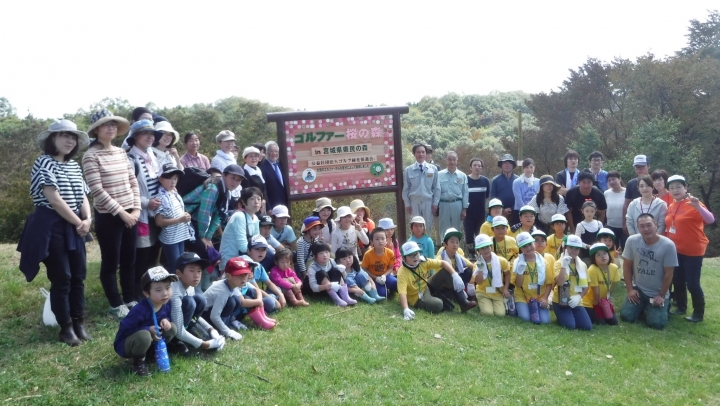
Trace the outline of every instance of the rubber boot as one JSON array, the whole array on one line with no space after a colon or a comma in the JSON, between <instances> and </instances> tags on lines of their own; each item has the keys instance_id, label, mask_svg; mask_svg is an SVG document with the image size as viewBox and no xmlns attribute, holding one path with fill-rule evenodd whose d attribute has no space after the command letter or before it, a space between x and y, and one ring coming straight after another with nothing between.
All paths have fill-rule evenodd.
<instances>
[{"instance_id":1,"label":"rubber boot","mask_svg":"<svg viewBox=\"0 0 720 406\"><path fill-rule=\"evenodd\" d=\"M693 306L693 311L692 315L686 318L687 321L696 323L698 322L702 322L704 317L705 301L704 297L694 298L693 296L692 300Z\"/></svg>"},{"instance_id":2,"label":"rubber boot","mask_svg":"<svg viewBox=\"0 0 720 406\"><path fill-rule=\"evenodd\" d=\"M360 298L369 304L373 304L377 301L375 299L371 297L365 292L364 291L361 297L360 295Z\"/></svg>"},{"instance_id":3,"label":"rubber boot","mask_svg":"<svg viewBox=\"0 0 720 406\"><path fill-rule=\"evenodd\" d=\"M260 307L254 307L247 315L257 326L263 329L269 330L275 327L275 324L269 322L264 318Z\"/></svg>"},{"instance_id":4,"label":"rubber boot","mask_svg":"<svg viewBox=\"0 0 720 406\"><path fill-rule=\"evenodd\" d=\"M437 293L433 292L433 296L442 300L443 304L443 311L453 311L455 307L453 303L448 299L454 296L454 292L449 289L440 289Z\"/></svg>"},{"instance_id":5,"label":"rubber boot","mask_svg":"<svg viewBox=\"0 0 720 406\"><path fill-rule=\"evenodd\" d=\"M142 358L133 358L132 368L133 372L139 376L144 377L148 377L151 375L147 369L144 357L140 357Z\"/></svg>"},{"instance_id":6,"label":"rubber boot","mask_svg":"<svg viewBox=\"0 0 720 406\"><path fill-rule=\"evenodd\" d=\"M473 308L477 306L477 303L474 301L468 301L468 300L464 291L456 291L454 292L456 300L460 306L461 308L462 313L464 313Z\"/></svg>"},{"instance_id":7,"label":"rubber boot","mask_svg":"<svg viewBox=\"0 0 720 406\"><path fill-rule=\"evenodd\" d=\"M72 347L77 346L81 344L81 342L76 335L74 331L72 321L62 325L59 334L59 340L67 344Z\"/></svg>"},{"instance_id":8,"label":"rubber boot","mask_svg":"<svg viewBox=\"0 0 720 406\"><path fill-rule=\"evenodd\" d=\"M298 301L293 291L291 290L287 290L284 292L284 296L286 300L290 305L294 307L299 305Z\"/></svg>"},{"instance_id":9,"label":"rubber boot","mask_svg":"<svg viewBox=\"0 0 720 406\"><path fill-rule=\"evenodd\" d=\"M260 310L263 317L267 322L276 325L278 324L277 320L270 318L265 311L264 307L261 307Z\"/></svg>"},{"instance_id":10,"label":"rubber boot","mask_svg":"<svg viewBox=\"0 0 720 406\"><path fill-rule=\"evenodd\" d=\"M297 292L294 293L294 294L299 306L308 306L311 304L305 300L303 296L301 291Z\"/></svg>"},{"instance_id":11,"label":"rubber boot","mask_svg":"<svg viewBox=\"0 0 720 406\"><path fill-rule=\"evenodd\" d=\"M357 301L353 299L349 296L347 285L342 285L338 293L341 298L349 305L353 305L357 304Z\"/></svg>"},{"instance_id":12,"label":"rubber boot","mask_svg":"<svg viewBox=\"0 0 720 406\"><path fill-rule=\"evenodd\" d=\"M372 289L367 292L371 298L375 299L376 302L379 302L385 300L386 298L378 294L377 289Z\"/></svg>"},{"instance_id":13,"label":"rubber boot","mask_svg":"<svg viewBox=\"0 0 720 406\"><path fill-rule=\"evenodd\" d=\"M85 341L89 341L93 339L92 338L86 331L84 327L84 322L83 318L76 318L72 320L73 325L73 329L78 339Z\"/></svg>"},{"instance_id":14,"label":"rubber boot","mask_svg":"<svg viewBox=\"0 0 720 406\"><path fill-rule=\"evenodd\" d=\"M335 304L341 307L346 307L348 303L341 299L338 295L334 290L331 289L327 291L328 295L331 297Z\"/></svg>"}]
</instances>

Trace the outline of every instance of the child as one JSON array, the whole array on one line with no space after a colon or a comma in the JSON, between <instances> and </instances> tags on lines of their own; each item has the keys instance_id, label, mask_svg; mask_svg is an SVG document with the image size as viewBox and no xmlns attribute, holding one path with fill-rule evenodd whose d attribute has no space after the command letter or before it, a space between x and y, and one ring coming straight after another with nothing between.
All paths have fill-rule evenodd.
<instances>
[{"instance_id":1,"label":"child","mask_svg":"<svg viewBox=\"0 0 720 406\"><path fill-rule=\"evenodd\" d=\"M523 232L532 233L536 228L534 224L536 219L537 212L531 205L525 205L520 208L519 213L520 222L514 225L510 228L511 232L510 234L514 239L518 235Z\"/></svg>"},{"instance_id":2,"label":"child","mask_svg":"<svg viewBox=\"0 0 720 406\"><path fill-rule=\"evenodd\" d=\"M370 304L385 300L385 297L380 296L377 291L375 283L369 276L368 273L361 268L357 258L348 248L339 248L335 254L335 259L339 269L344 270L344 278L348 287L348 291L353 293Z\"/></svg>"},{"instance_id":3,"label":"child","mask_svg":"<svg viewBox=\"0 0 720 406\"><path fill-rule=\"evenodd\" d=\"M260 215L259 218L259 231L260 235L264 237L269 245L267 249L269 256L274 256L276 250L283 245L273 237L271 230L273 227L274 223L271 217L266 215Z\"/></svg>"},{"instance_id":4,"label":"child","mask_svg":"<svg viewBox=\"0 0 720 406\"><path fill-rule=\"evenodd\" d=\"M493 217L494 218L502 215L503 209L503 204L501 200L497 199L491 199L488 205L488 210L489 214L486 221L482 224L480 230L480 234L484 234L490 237L493 237L492 224Z\"/></svg>"},{"instance_id":5,"label":"child","mask_svg":"<svg viewBox=\"0 0 720 406\"><path fill-rule=\"evenodd\" d=\"M549 253L546 252L547 248L547 235L541 230L537 229L530 235L534 238L535 244L535 251L542 255L545 260L549 262L549 269L553 269L555 260L555 257Z\"/></svg>"},{"instance_id":6,"label":"child","mask_svg":"<svg viewBox=\"0 0 720 406\"><path fill-rule=\"evenodd\" d=\"M411 220L410 224L412 236L407 240L414 242L422 248L422 253L425 258L434 258L434 243L432 239L425 234L426 229L425 224L425 219L421 216L414 216Z\"/></svg>"},{"instance_id":7,"label":"child","mask_svg":"<svg viewBox=\"0 0 720 406\"><path fill-rule=\"evenodd\" d=\"M287 306L284 294L272 281L261 263L265 259L269 246L264 237L260 235L252 236L247 256L242 256L253 268L253 277L249 280L254 286L258 288L262 298L264 310L268 313L273 313L281 310ZM265 289L261 288L257 283L265 283Z\"/></svg>"},{"instance_id":8,"label":"child","mask_svg":"<svg viewBox=\"0 0 720 406\"><path fill-rule=\"evenodd\" d=\"M384 218L379 220L378 227L382 228L385 232L386 236L386 247L392 250L395 256L395 263L393 266L393 274L397 276L397 272L402 264L399 248L399 244L396 237L395 232L396 226L391 218Z\"/></svg>"},{"instance_id":9,"label":"child","mask_svg":"<svg viewBox=\"0 0 720 406\"><path fill-rule=\"evenodd\" d=\"M549 297L553 283L552 263L540 253L536 251L533 237L529 233L523 232L518 235L517 242L521 254L515 262L513 273L516 274L514 296L518 317L524 321L531 321L530 306L531 301L536 301L539 308L539 317L538 321L531 320L535 324L550 324Z\"/></svg>"},{"instance_id":10,"label":"child","mask_svg":"<svg viewBox=\"0 0 720 406\"><path fill-rule=\"evenodd\" d=\"M555 285L553 293L553 310L560 325L569 329L592 330L592 324L587 312L582 305L582 297L587 293L589 286L589 279L585 263L578 256L584 245L579 236L569 235L565 244L563 254L554 266L554 279Z\"/></svg>"},{"instance_id":11,"label":"child","mask_svg":"<svg viewBox=\"0 0 720 406\"><path fill-rule=\"evenodd\" d=\"M617 265L611 263L609 247L603 243L596 243L590 247L590 253L592 264L588 270L589 284L590 288L582 300L582 304L593 324L599 324L618 325L618 320L615 311L610 301L611 294L615 283L620 282L620 276ZM601 301L606 302L605 307L610 310L611 317L605 314Z\"/></svg>"},{"instance_id":12,"label":"child","mask_svg":"<svg viewBox=\"0 0 720 406\"><path fill-rule=\"evenodd\" d=\"M272 217L273 227L271 230L271 235L280 243L291 251L295 249L295 243L297 238L291 226L287 224L290 218L289 211L287 207L283 205L277 205L272 210Z\"/></svg>"},{"instance_id":13,"label":"child","mask_svg":"<svg viewBox=\"0 0 720 406\"><path fill-rule=\"evenodd\" d=\"M379 295L386 297L397 291L397 279L392 273L395 260L394 252L386 247L387 238L383 229L377 226L371 234L372 242L372 247L368 249L363 258L361 266L375 281Z\"/></svg>"},{"instance_id":14,"label":"child","mask_svg":"<svg viewBox=\"0 0 720 406\"><path fill-rule=\"evenodd\" d=\"M338 226L331 235L330 246L336 250L342 247L348 248L357 255L360 256L359 243L369 244L369 240L367 235L348 206L340 206L337 211L337 217L335 221L338 222Z\"/></svg>"},{"instance_id":15,"label":"child","mask_svg":"<svg viewBox=\"0 0 720 406\"><path fill-rule=\"evenodd\" d=\"M329 295L338 306L344 307L358 303L349 297L348 288L343 279L342 273L337 267L335 262L330 258L331 254L329 245L321 241L312 243L311 251L315 261L308 267L308 279L311 290L316 293L325 292Z\"/></svg>"},{"instance_id":16,"label":"child","mask_svg":"<svg viewBox=\"0 0 720 406\"><path fill-rule=\"evenodd\" d=\"M493 220L492 227L493 232L492 243L492 251L498 255L506 259L512 268L514 259L518 256L519 252L515 238L507 235L508 227L508 220L503 216L496 216Z\"/></svg>"},{"instance_id":17,"label":"child","mask_svg":"<svg viewBox=\"0 0 720 406\"><path fill-rule=\"evenodd\" d=\"M312 254L310 249L313 243L319 241L324 227L319 218L320 217L312 216L306 218L303 222L303 227L301 231L302 237L297 242L296 264L295 268L298 276L301 280L305 280L308 263L313 259Z\"/></svg>"},{"instance_id":18,"label":"child","mask_svg":"<svg viewBox=\"0 0 720 406\"><path fill-rule=\"evenodd\" d=\"M277 265L271 269L270 276L271 281L282 290L286 300L291 306L309 306L310 304L304 298L301 291L302 287L302 282L297 276L291 267L293 258L293 254L288 248L279 248L276 252L274 260Z\"/></svg>"},{"instance_id":19,"label":"child","mask_svg":"<svg viewBox=\"0 0 720 406\"><path fill-rule=\"evenodd\" d=\"M370 219L370 212L369 208L365 205L363 201L359 199L351 201L350 206L351 212L356 215L356 220L360 225L363 230L366 234L370 233L376 226L373 220ZM361 242L359 243L360 253L362 254L365 252L367 245Z\"/></svg>"},{"instance_id":20,"label":"child","mask_svg":"<svg viewBox=\"0 0 720 406\"><path fill-rule=\"evenodd\" d=\"M216 281L204 292L207 302L207 306L202 317L210 321L211 325L219 331L221 335L236 340L241 340L242 336L236 331L245 327L237 320L233 320L233 315L248 315L260 328L269 329L275 327L275 322L266 316L262 306L263 302L258 288L249 283L252 276L251 265L244 259L240 257L233 257L227 263L225 269L225 279Z\"/></svg>"},{"instance_id":21,"label":"child","mask_svg":"<svg viewBox=\"0 0 720 406\"><path fill-rule=\"evenodd\" d=\"M210 265L210 261L200 258L197 254L190 252L185 252L178 258L176 274L179 280L172 283L172 296L170 300L171 308L171 320L178 330L174 340L179 340L179 344L172 344L180 347L179 352L186 353L187 349L184 344L188 344L195 348L212 349L222 350L225 343L225 338L220 336L217 330L213 329L201 316L207 304L205 297L200 293L194 291L200 282L203 269ZM207 333L210 339L204 340L188 332L196 324Z\"/></svg>"},{"instance_id":22,"label":"child","mask_svg":"<svg viewBox=\"0 0 720 406\"><path fill-rule=\"evenodd\" d=\"M185 207L182 198L175 190L178 180L185 173L172 164L166 162L162 169L162 173L158 180L161 186L158 190L158 198L161 203L155 212L155 222L157 226L162 228L158 237L161 243L165 256L167 269L175 273L177 260L184 251L185 240L195 241L194 230L190 223L191 215L185 211Z\"/></svg>"},{"instance_id":23,"label":"child","mask_svg":"<svg viewBox=\"0 0 720 406\"><path fill-rule=\"evenodd\" d=\"M176 326L169 321L170 313L170 307L168 303L172 294L171 282L178 281L178 276L168 273L161 265L150 269L141 276L141 286L143 293L147 300L143 300L131 309L128 315L121 322L114 343L114 348L117 354L124 358L129 358L133 360L132 369L137 375L145 377L150 375L145 364L145 356L154 353L153 341L159 341L161 337L168 341L172 340L177 332ZM156 331L155 324L156 318L160 331Z\"/></svg>"},{"instance_id":24,"label":"child","mask_svg":"<svg viewBox=\"0 0 720 406\"><path fill-rule=\"evenodd\" d=\"M499 290L505 286L505 280L510 280L510 266L508 261L504 258L492 252L493 239L484 234L480 234L475 239L475 247L478 254L477 266L469 282L468 290L469 294L474 292L477 299L481 314L487 315L506 316L505 305L503 296Z\"/></svg>"},{"instance_id":25,"label":"child","mask_svg":"<svg viewBox=\"0 0 720 406\"><path fill-rule=\"evenodd\" d=\"M556 214L552 216L550 226L554 234L547 239L547 249L548 253L552 254L558 260L560 256L560 250L562 242L565 237L567 229L567 221L564 215L560 214Z\"/></svg>"},{"instance_id":26,"label":"child","mask_svg":"<svg viewBox=\"0 0 720 406\"><path fill-rule=\"evenodd\" d=\"M448 262L435 259L427 259L421 255L422 250L416 242L410 241L402 245L401 252L403 259L403 264L398 273L398 290L400 303L403 310L403 316L405 320L411 320L415 318L415 314L410 306L433 313L439 313L445 310L452 310L452 304L448 300L447 296L454 296L463 313L477 306L476 302L467 300L463 281Z\"/></svg>"},{"instance_id":27,"label":"child","mask_svg":"<svg viewBox=\"0 0 720 406\"><path fill-rule=\"evenodd\" d=\"M619 258L621 254L616 244L616 237L613 231L609 228L601 228L598 232L597 237L597 241L604 244L608 247L610 255L610 259L611 263L615 264L618 268L621 266Z\"/></svg>"},{"instance_id":28,"label":"child","mask_svg":"<svg viewBox=\"0 0 720 406\"><path fill-rule=\"evenodd\" d=\"M588 264L590 262L589 247L597 241L597 233L603 226L601 222L594 219L597 205L592 201L587 201L582 204L581 210L584 216L584 220L578 223L576 227L575 235L580 237L584 244L584 246L581 250L580 254L580 258Z\"/></svg>"},{"instance_id":29,"label":"child","mask_svg":"<svg viewBox=\"0 0 720 406\"><path fill-rule=\"evenodd\" d=\"M312 214L313 217L318 217L323 227L321 231L320 241L330 243L332 234L336 226L331 219L332 216L336 209L333 207L329 198L320 198L316 200L316 206Z\"/></svg>"},{"instance_id":30,"label":"child","mask_svg":"<svg viewBox=\"0 0 720 406\"><path fill-rule=\"evenodd\" d=\"M445 233L443 239L443 245L436 256L437 259L441 259L450 263L455 271L458 272L466 285L469 281L476 266L465 257L460 247L460 242L463 234L454 228L449 228Z\"/></svg>"}]
</instances>

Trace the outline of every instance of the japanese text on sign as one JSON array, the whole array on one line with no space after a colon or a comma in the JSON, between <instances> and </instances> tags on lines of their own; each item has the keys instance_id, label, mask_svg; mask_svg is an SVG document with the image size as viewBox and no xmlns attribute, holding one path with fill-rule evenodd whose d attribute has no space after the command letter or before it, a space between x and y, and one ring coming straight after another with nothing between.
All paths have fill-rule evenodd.
<instances>
[{"instance_id":1,"label":"japanese text on sign","mask_svg":"<svg viewBox=\"0 0 720 406\"><path fill-rule=\"evenodd\" d=\"M372 150L372 144L368 144L348 145L339 146L335 147L312 147L311 152L312 156L330 155L337 154L342 154L365 153Z\"/></svg>"}]
</instances>

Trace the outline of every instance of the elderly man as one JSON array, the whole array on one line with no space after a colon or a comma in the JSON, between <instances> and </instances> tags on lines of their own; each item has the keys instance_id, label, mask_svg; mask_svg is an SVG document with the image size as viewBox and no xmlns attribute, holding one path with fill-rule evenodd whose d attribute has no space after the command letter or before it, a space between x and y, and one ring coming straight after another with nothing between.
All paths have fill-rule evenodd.
<instances>
[{"instance_id":1,"label":"elderly man","mask_svg":"<svg viewBox=\"0 0 720 406\"><path fill-rule=\"evenodd\" d=\"M626 283L627 296L620 313L622 319L629 322L635 322L644 311L646 324L651 328L663 329L668 322L669 304L669 290L673 277L674 269L678 264L675 244L669 238L657 235L657 223L650 213L640 214L637 220L639 233L629 237L623 250L623 272Z\"/></svg>"},{"instance_id":2,"label":"elderly man","mask_svg":"<svg viewBox=\"0 0 720 406\"><path fill-rule=\"evenodd\" d=\"M440 197L439 210L439 231L440 235L444 235L446 230L453 227L457 230L461 230L462 221L466 216L466 211L469 205L468 176L461 171L457 169L458 157L456 151L448 151L446 155L446 162L447 168L439 172Z\"/></svg>"},{"instance_id":3,"label":"elderly man","mask_svg":"<svg viewBox=\"0 0 720 406\"><path fill-rule=\"evenodd\" d=\"M285 170L279 160L279 145L274 141L269 141L265 144L266 156L259 165L264 179L267 193L265 197L266 202L266 206L269 210L279 205L288 206L288 198L284 184L283 174Z\"/></svg>"},{"instance_id":4,"label":"elderly man","mask_svg":"<svg viewBox=\"0 0 720 406\"><path fill-rule=\"evenodd\" d=\"M440 198L440 188L438 178L438 172L436 167L425 162L426 154L426 146L423 144L415 144L412 149L417 162L404 169L403 174L403 187L402 196L407 212L410 216L421 216L425 219L426 229L426 234L430 235L432 230L433 216L437 211Z\"/></svg>"},{"instance_id":5,"label":"elderly man","mask_svg":"<svg viewBox=\"0 0 720 406\"><path fill-rule=\"evenodd\" d=\"M578 176L578 184L568 190L565 199L565 203L570 210L566 215L567 220L570 230L574 232L576 225L584 219L582 211L582 205L587 201L593 201L597 208L597 220L604 223L607 206L604 193L592 184L594 179L592 174L588 172L581 172Z\"/></svg>"},{"instance_id":6,"label":"elderly man","mask_svg":"<svg viewBox=\"0 0 720 406\"><path fill-rule=\"evenodd\" d=\"M638 178L641 176L649 175L649 160L646 155L636 155L633 160L633 164L636 175L636 177L629 181L626 186L624 203L622 217L623 229L626 235L629 235L626 222L627 211L631 201L641 196L638 187Z\"/></svg>"}]
</instances>

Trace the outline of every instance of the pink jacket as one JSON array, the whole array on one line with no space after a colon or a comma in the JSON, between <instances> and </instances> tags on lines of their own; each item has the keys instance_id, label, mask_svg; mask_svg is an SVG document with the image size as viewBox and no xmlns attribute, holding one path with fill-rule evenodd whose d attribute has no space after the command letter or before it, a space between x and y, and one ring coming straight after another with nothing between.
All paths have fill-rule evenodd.
<instances>
[{"instance_id":1,"label":"pink jacket","mask_svg":"<svg viewBox=\"0 0 720 406\"><path fill-rule=\"evenodd\" d=\"M275 266L272 269L269 276L271 281L276 285L283 289L292 289L292 284L285 280L287 278L292 278L297 283L302 283L292 268L289 268L284 271Z\"/></svg>"}]
</instances>

